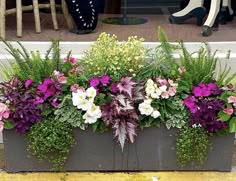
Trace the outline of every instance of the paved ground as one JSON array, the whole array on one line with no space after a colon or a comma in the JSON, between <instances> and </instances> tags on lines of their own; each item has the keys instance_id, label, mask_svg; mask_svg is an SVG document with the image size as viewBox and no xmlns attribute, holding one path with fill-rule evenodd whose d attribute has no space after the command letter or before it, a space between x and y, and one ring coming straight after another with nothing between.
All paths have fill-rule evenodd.
<instances>
[{"instance_id":1,"label":"paved ground","mask_svg":"<svg viewBox=\"0 0 236 181\"><path fill-rule=\"evenodd\" d=\"M134 17L142 17L148 19L147 23L140 25L115 25L105 24L100 21L104 18L109 17L120 16L118 15L100 15L97 27L95 32L90 34L83 35L79 35L71 33L69 31L64 20L63 16L58 15L59 30L54 32L52 23L51 16L47 14L40 14L41 19L42 31L40 34L35 34L34 21L32 14L28 13L23 15L23 38L16 38L16 20L15 16L7 16L6 21L6 39L13 41L19 40L24 41L49 41L50 38L55 38L59 39L63 41L95 41L100 33L105 32L112 34L116 34L120 40L126 40L128 36L135 36L142 37L148 42L154 42L158 41L157 34L157 26L160 25L164 30L168 36L170 41L181 40L193 42L195 41L200 42L204 41L205 42L214 41L212 42L225 41L236 41L235 31L236 29L236 18L231 22L226 25L222 25L219 27L219 31L215 32L209 37L202 37L201 33L202 27L200 26L196 26L195 19L188 21L183 25L173 25L169 23L168 19L169 15L129 15Z\"/></svg>"}]
</instances>

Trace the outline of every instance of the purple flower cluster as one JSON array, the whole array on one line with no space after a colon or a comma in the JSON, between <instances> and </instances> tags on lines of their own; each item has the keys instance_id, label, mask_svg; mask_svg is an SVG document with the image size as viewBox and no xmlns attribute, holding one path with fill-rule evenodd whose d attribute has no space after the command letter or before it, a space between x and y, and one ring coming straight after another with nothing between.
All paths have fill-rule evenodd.
<instances>
[{"instance_id":1,"label":"purple flower cluster","mask_svg":"<svg viewBox=\"0 0 236 181\"><path fill-rule=\"evenodd\" d=\"M190 124L191 126L195 124L199 125L208 130L208 132L213 133L227 128L228 126L229 125L225 123L220 121L217 116L218 112L222 110L225 106L225 102L217 98L216 96L222 94L223 91L217 87L218 86L214 83L204 84L205 83L200 83L199 85L194 87L192 93L194 94L191 96L187 97L184 101L185 106L189 109L191 113L191 117Z\"/></svg>"},{"instance_id":2,"label":"purple flower cluster","mask_svg":"<svg viewBox=\"0 0 236 181\"><path fill-rule=\"evenodd\" d=\"M97 92L98 95L99 93L99 86L103 86L105 87L109 86L110 82L110 76L108 75L103 75L103 76L99 78L100 77L93 77L92 80L91 78L89 82L90 86L95 88Z\"/></svg>"},{"instance_id":3,"label":"purple flower cluster","mask_svg":"<svg viewBox=\"0 0 236 181\"><path fill-rule=\"evenodd\" d=\"M193 93L195 97L207 97L211 95L218 95L222 94L223 91L219 88L218 89L217 85L213 82L208 84L203 83L199 83L198 86L195 86L192 91L192 93Z\"/></svg>"},{"instance_id":4,"label":"purple flower cluster","mask_svg":"<svg viewBox=\"0 0 236 181\"><path fill-rule=\"evenodd\" d=\"M31 126L35 123L40 121L41 119L41 109L36 105L34 105L34 98L30 97L32 96L27 95L23 97L16 95L14 104L15 110L14 112L11 112L10 116L13 122L14 122L14 126L17 134L22 134L29 130Z\"/></svg>"},{"instance_id":5,"label":"purple flower cluster","mask_svg":"<svg viewBox=\"0 0 236 181\"><path fill-rule=\"evenodd\" d=\"M58 82L54 82L51 78L46 78L43 82L43 83L38 85L37 88L36 97L34 103L35 105L40 104L46 101L47 99L50 103L51 101L51 105L56 108L58 107L57 98L57 97L61 92L61 87L59 83Z\"/></svg>"}]
</instances>

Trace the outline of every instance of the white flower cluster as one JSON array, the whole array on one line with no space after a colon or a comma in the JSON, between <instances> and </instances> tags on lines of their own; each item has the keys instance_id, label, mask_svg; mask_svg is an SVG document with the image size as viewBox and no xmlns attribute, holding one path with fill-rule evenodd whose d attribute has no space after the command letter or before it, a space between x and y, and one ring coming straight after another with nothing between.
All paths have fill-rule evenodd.
<instances>
[{"instance_id":1,"label":"white flower cluster","mask_svg":"<svg viewBox=\"0 0 236 181\"><path fill-rule=\"evenodd\" d=\"M95 105L94 103L94 99L96 96L96 89L93 87L91 87L86 90L86 91L80 89L75 92L72 92L72 101L74 106L77 106L77 108L87 112L83 115L83 119L85 119L85 123L92 124L96 122L99 117L100 119L102 115L100 107Z\"/></svg>"},{"instance_id":2,"label":"white flower cluster","mask_svg":"<svg viewBox=\"0 0 236 181\"><path fill-rule=\"evenodd\" d=\"M143 103L139 104L139 110L142 115L151 116L154 118L157 118L161 115L159 111L153 108L151 105L152 100L150 99L145 99Z\"/></svg>"},{"instance_id":3,"label":"white flower cluster","mask_svg":"<svg viewBox=\"0 0 236 181\"><path fill-rule=\"evenodd\" d=\"M143 103L139 104L139 110L142 115L153 116L151 117L156 118L160 116L161 115L159 111L155 109L151 106L152 100L153 99L158 99L160 98L167 99L171 96L174 96L176 93L176 89L178 85L171 80L169 80L158 78L157 81L160 85L160 86L151 79L148 79L145 90L147 96ZM169 85L169 88L166 86Z\"/></svg>"}]
</instances>

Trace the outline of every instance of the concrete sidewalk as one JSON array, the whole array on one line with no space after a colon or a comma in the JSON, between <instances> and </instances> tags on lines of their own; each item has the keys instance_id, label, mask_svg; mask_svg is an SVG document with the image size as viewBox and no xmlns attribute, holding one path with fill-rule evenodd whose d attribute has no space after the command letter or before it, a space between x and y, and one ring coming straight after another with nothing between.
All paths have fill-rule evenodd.
<instances>
[{"instance_id":1,"label":"concrete sidewalk","mask_svg":"<svg viewBox=\"0 0 236 181\"><path fill-rule=\"evenodd\" d=\"M14 174L0 173L0 180L3 181L236 181L236 173L230 172L231 173L215 172L142 172L138 173L36 173L18 174Z\"/></svg>"}]
</instances>

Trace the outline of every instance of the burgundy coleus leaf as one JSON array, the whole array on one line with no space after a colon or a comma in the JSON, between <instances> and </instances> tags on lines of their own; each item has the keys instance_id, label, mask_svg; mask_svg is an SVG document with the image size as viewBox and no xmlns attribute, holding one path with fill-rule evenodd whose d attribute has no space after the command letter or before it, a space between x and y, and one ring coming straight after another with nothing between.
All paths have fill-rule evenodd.
<instances>
[{"instance_id":1,"label":"burgundy coleus leaf","mask_svg":"<svg viewBox=\"0 0 236 181\"><path fill-rule=\"evenodd\" d=\"M121 79L117 85L118 90L122 93L128 94L131 99L132 97L132 92L134 88L135 83L136 84L133 80L132 82L132 77L125 77L121 78Z\"/></svg>"},{"instance_id":2,"label":"burgundy coleus leaf","mask_svg":"<svg viewBox=\"0 0 236 181\"><path fill-rule=\"evenodd\" d=\"M114 121L116 122L115 123L112 128L114 129L115 139L116 137L121 146L122 151L123 151L126 139L127 139L127 135L125 122L122 121L118 119Z\"/></svg>"}]
</instances>

